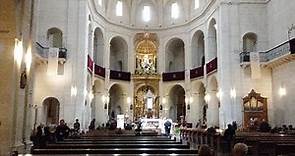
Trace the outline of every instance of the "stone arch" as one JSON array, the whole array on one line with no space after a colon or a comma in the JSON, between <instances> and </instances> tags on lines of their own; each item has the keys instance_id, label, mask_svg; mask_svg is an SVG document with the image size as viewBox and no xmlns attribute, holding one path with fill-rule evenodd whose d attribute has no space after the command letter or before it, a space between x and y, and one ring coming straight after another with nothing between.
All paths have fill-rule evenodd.
<instances>
[{"instance_id":1,"label":"stone arch","mask_svg":"<svg viewBox=\"0 0 295 156\"><path fill-rule=\"evenodd\" d=\"M220 102L217 96L218 88L218 82L215 76L212 76L209 80L208 87L206 95L206 102L208 105L208 125L211 126L219 126L219 112Z\"/></svg>"},{"instance_id":2,"label":"stone arch","mask_svg":"<svg viewBox=\"0 0 295 156\"><path fill-rule=\"evenodd\" d=\"M120 71L127 71L128 69L128 47L127 43L122 37L118 36L114 37L113 37L110 42L110 68L111 70Z\"/></svg>"},{"instance_id":3,"label":"stone arch","mask_svg":"<svg viewBox=\"0 0 295 156\"><path fill-rule=\"evenodd\" d=\"M45 119L45 123L48 124L58 124L59 122L60 103L58 99L54 97L48 97L44 99L42 103L43 105L43 112Z\"/></svg>"},{"instance_id":4,"label":"stone arch","mask_svg":"<svg viewBox=\"0 0 295 156\"><path fill-rule=\"evenodd\" d=\"M192 54L191 56L192 60L191 64L192 68L194 68L202 66L205 64L205 48L204 33L200 30L199 30L195 32L192 38L191 46Z\"/></svg>"},{"instance_id":5,"label":"stone arch","mask_svg":"<svg viewBox=\"0 0 295 156\"><path fill-rule=\"evenodd\" d=\"M94 35L93 48L93 58L95 63L100 66L103 66L104 54L104 46L105 48L104 40L104 36L102 30L98 27L96 27L94 31Z\"/></svg>"},{"instance_id":6,"label":"stone arch","mask_svg":"<svg viewBox=\"0 0 295 156\"><path fill-rule=\"evenodd\" d=\"M257 36L256 34L252 32L249 32L245 34L242 39L243 39L243 51L246 52L253 52L257 50Z\"/></svg>"},{"instance_id":7,"label":"stone arch","mask_svg":"<svg viewBox=\"0 0 295 156\"><path fill-rule=\"evenodd\" d=\"M185 49L184 47L185 45L183 40L179 38L171 38L167 43L165 47L165 56L166 72L168 72L183 71L185 68Z\"/></svg>"},{"instance_id":8,"label":"stone arch","mask_svg":"<svg viewBox=\"0 0 295 156\"><path fill-rule=\"evenodd\" d=\"M208 57L209 61L217 57L217 49L218 51L217 46L217 23L215 19L213 18L212 18L209 23L208 34L207 38L208 44Z\"/></svg>"},{"instance_id":9,"label":"stone arch","mask_svg":"<svg viewBox=\"0 0 295 156\"><path fill-rule=\"evenodd\" d=\"M169 114L169 118L170 118L174 121L180 121L182 117L184 119L185 119L186 113L185 96L185 89L180 85L175 85L170 89L169 94Z\"/></svg>"},{"instance_id":10,"label":"stone arch","mask_svg":"<svg viewBox=\"0 0 295 156\"><path fill-rule=\"evenodd\" d=\"M111 86L109 90L109 98L108 113L109 119L115 119L117 115L124 113L122 111L124 104L124 95L123 88L122 86L118 84L115 84Z\"/></svg>"},{"instance_id":11,"label":"stone arch","mask_svg":"<svg viewBox=\"0 0 295 156\"><path fill-rule=\"evenodd\" d=\"M54 27L47 30L47 38L49 47L60 48L63 46L63 32L58 28Z\"/></svg>"}]
</instances>

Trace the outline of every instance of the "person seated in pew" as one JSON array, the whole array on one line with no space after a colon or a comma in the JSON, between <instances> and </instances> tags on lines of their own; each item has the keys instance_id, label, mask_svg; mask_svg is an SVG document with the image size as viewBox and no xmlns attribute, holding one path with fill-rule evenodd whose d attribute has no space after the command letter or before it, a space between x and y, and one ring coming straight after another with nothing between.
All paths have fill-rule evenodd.
<instances>
[{"instance_id":1,"label":"person seated in pew","mask_svg":"<svg viewBox=\"0 0 295 156\"><path fill-rule=\"evenodd\" d=\"M70 128L66 125L64 120L62 119L61 118L60 123L57 127L56 130L56 135L57 141L63 141L65 139L68 132L67 132L69 129Z\"/></svg>"},{"instance_id":2,"label":"person seated in pew","mask_svg":"<svg viewBox=\"0 0 295 156\"><path fill-rule=\"evenodd\" d=\"M234 145L233 152L233 156L246 156L248 152L248 146L246 144L242 143L237 143Z\"/></svg>"},{"instance_id":3,"label":"person seated in pew","mask_svg":"<svg viewBox=\"0 0 295 156\"><path fill-rule=\"evenodd\" d=\"M235 135L235 131L231 124L228 124L228 128L224 131L224 135L225 147L225 151L230 152L231 148L232 141L234 140Z\"/></svg>"},{"instance_id":4,"label":"person seated in pew","mask_svg":"<svg viewBox=\"0 0 295 156\"><path fill-rule=\"evenodd\" d=\"M260 124L259 131L262 132L269 132L270 130L271 129L269 124L265 121L265 120L264 118Z\"/></svg>"},{"instance_id":5,"label":"person seated in pew","mask_svg":"<svg viewBox=\"0 0 295 156\"><path fill-rule=\"evenodd\" d=\"M198 151L198 155L201 156L212 156L213 155L211 150L209 146L204 144L205 145L201 145Z\"/></svg>"},{"instance_id":6,"label":"person seated in pew","mask_svg":"<svg viewBox=\"0 0 295 156\"><path fill-rule=\"evenodd\" d=\"M88 126L89 130L90 131L94 131L95 129L95 121L97 120L93 119L90 123L89 128Z\"/></svg>"}]
</instances>

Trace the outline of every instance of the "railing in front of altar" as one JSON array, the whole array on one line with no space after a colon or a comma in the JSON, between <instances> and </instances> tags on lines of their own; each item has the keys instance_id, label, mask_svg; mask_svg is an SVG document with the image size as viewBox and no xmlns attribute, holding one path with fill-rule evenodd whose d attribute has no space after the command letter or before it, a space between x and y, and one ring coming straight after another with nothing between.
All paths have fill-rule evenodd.
<instances>
[{"instance_id":1,"label":"railing in front of altar","mask_svg":"<svg viewBox=\"0 0 295 156\"><path fill-rule=\"evenodd\" d=\"M180 80L184 80L185 78L185 71L178 71L180 72L175 72L163 73L162 76L163 81L171 81Z\"/></svg>"},{"instance_id":2,"label":"railing in front of altar","mask_svg":"<svg viewBox=\"0 0 295 156\"><path fill-rule=\"evenodd\" d=\"M217 57L211 60L211 61L206 64L206 73L209 74L217 70L218 66L217 68Z\"/></svg>"},{"instance_id":3,"label":"railing in front of altar","mask_svg":"<svg viewBox=\"0 0 295 156\"><path fill-rule=\"evenodd\" d=\"M120 71L110 70L110 79L114 79L118 80L129 81L131 80L131 74L130 72L126 72Z\"/></svg>"},{"instance_id":4,"label":"railing in front of altar","mask_svg":"<svg viewBox=\"0 0 295 156\"><path fill-rule=\"evenodd\" d=\"M190 70L190 79L192 79L202 77L204 76L204 65L201 66Z\"/></svg>"}]
</instances>

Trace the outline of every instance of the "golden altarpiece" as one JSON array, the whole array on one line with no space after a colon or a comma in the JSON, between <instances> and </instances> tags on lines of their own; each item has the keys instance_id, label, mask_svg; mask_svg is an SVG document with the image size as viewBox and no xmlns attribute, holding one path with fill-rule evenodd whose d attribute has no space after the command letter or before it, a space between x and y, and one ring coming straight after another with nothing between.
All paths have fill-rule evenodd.
<instances>
[{"instance_id":1,"label":"golden altarpiece","mask_svg":"<svg viewBox=\"0 0 295 156\"><path fill-rule=\"evenodd\" d=\"M133 112L133 116L134 120L144 117L145 118L159 118L159 84L160 76L157 72L157 60L158 42L156 34L152 33L138 33L136 36L134 41L136 46L135 47L136 54L135 65L135 74L131 75L134 83L134 105L132 106Z\"/></svg>"},{"instance_id":2,"label":"golden altarpiece","mask_svg":"<svg viewBox=\"0 0 295 156\"><path fill-rule=\"evenodd\" d=\"M247 130L255 130L257 129L259 125L263 120L268 121L267 108L267 98L262 97L259 93L257 93L252 89L250 93L247 96L243 98L243 102L244 118L243 128Z\"/></svg>"}]
</instances>

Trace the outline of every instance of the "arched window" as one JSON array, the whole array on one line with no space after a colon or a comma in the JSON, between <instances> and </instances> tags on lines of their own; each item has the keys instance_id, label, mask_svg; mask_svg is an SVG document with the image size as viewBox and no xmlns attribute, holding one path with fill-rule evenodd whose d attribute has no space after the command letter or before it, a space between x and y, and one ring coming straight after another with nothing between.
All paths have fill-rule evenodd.
<instances>
[{"instance_id":1,"label":"arched window","mask_svg":"<svg viewBox=\"0 0 295 156\"><path fill-rule=\"evenodd\" d=\"M56 28L50 28L47 32L47 37L49 45L49 47L60 48L62 47L62 31L60 29Z\"/></svg>"},{"instance_id":2,"label":"arched window","mask_svg":"<svg viewBox=\"0 0 295 156\"><path fill-rule=\"evenodd\" d=\"M100 6L102 6L102 0L98 0L99 7Z\"/></svg>"},{"instance_id":3,"label":"arched window","mask_svg":"<svg viewBox=\"0 0 295 156\"><path fill-rule=\"evenodd\" d=\"M116 16L123 16L123 2L120 0L118 0L116 6Z\"/></svg>"},{"instance_id":4,"label":"arched window","mask_svg":"<svg viewBox=\"0 0 295 156\"><path fill-rule=\"evenodd\" d=\"M128 69L128 47L127 42L121 37L117 36L113 38L112 37L110 44L110 68L111 70L120 71L127 71Z\"/></svg>"},{"instance_id":5,"label":"arched window","mask_svg":"<svg viewBox=\"0 0 295 156\"><path fill-rule=\"evenodd\" d=\"M177 3L175 1L173 4L172 2L171 9L171 16L173 19L177 19L179 16L179 7Z\"/></svg>"},{"instance_id":6,"label":"arched window","mask_svg":"<svg viewBox=\"0 0 295 156\"><path fill-rule=\"evenodd\" d=\"M184 45L185 47L183 40L182 40L178 38L172 38L174 39L170 39L166 45L165 52L165 60L166 72L170 72L183 71L185 68L185 52Z\"/></svg>"},{"instance_id":7,"label":"arched window","mask_svg":"<svg viewBox=\"0 0 295 156\"><path fill-rule=\"evenodd\" d=\"M143 9L142 13L142 17L144 22L149 22L151 19L151 11L150 6L144 6Z\"/></svg>"},{"instance_id":8,"label":"arched window","mask_svg":"<svg viewBox=\"0 0 295 156\"><path fill-rule=\"evenodd\" d=\"M243 51L246 52L252 52L256 51L257 37L258 36L254 33L248 33L244 35L243 38Z\"/></svg>"},{"instance_id":9,"label":"arched window","mask_svg":"<svg viewBox=\"0 0 295 156\"><path fill-rule=\"evenodd\" d=\"M200 6L200 1L198 0L194 0L194 9L198 9Z\"/></svg>"}]
</instances>

